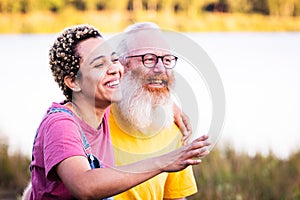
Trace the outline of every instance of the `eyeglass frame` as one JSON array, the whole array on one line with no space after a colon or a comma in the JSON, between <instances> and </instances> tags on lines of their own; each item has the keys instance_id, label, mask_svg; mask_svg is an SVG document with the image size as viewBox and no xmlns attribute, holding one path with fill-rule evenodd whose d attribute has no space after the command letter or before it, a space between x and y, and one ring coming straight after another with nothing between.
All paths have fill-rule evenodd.
<instances>
[{"instance_id":1,"label":"eyeglass frame","mask_svg":"<svg viewBox=\"0 0 300 200\"><path fill-rule=\"evenodd\" d=\"M142 62L145 67L148 68L153 68L157 65L159 58L160 58L162 62L165 69L172 69L176 66L178 58L178 57L171 54L167 54L163 56L157 56L156 54L152 53L146 53L144 54L138 55L126 56L125 59L130 58L136 57L140 57L142 58ZM147 55L153 55L157 58L156 61L153 66L150 67L145 65L144 61L144 57ZM165 56L173 56L175 61L175 64L171 67L166 67L166 66L163 60Z\"/></svg>"}]
</instances>

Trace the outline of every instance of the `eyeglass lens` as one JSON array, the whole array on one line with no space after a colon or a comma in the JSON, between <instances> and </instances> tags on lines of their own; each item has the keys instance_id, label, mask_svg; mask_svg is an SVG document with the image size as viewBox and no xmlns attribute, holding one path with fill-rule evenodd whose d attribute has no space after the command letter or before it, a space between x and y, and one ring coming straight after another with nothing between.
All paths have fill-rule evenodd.
<instances>
[{"instance_id":1,"label":"eyeglass lens","mask_svg":"<svg viewBox=\"0 0 300 200\"><path fill-rule=\"evenodd\" d=\"M177 58L175 56L171 55L157 56L154 54L146 54L142 56L144 66L149 68L153 67L158 63L158 59L161 58L163 63L166 69L167 68L173 68L176 64Z\"/></svg>"}]
</instances>

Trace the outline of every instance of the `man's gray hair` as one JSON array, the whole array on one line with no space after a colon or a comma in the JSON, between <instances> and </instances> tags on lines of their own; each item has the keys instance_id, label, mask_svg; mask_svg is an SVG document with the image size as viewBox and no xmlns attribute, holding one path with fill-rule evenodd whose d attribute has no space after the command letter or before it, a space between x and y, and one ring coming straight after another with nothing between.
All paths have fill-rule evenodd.
<instances>
[{"instance_id":1,"label":"man's gray hair","mask_svg":"<svg viewBox=\"0 0 300 200\"><path fill-rule=\"evenodd\" d=\"M123 32L127 33L126 32L130 33L128 32L132 32L142 29L160 29L160 27L156 24L152 22L137 22L139 23L135 23L131 25L127 26Z\"/></svg>"},{"instance_id":2,"label":"man's gray hair","mask_svg":"<svg viewBox=\"0 0 300 200\"><path fill-rule=\"evenodd\" d=\"M132 35L138 31L150 29L155 29L160 30L160 27L156 24L152 22L139 22L131 25L130 25L124 29L123 33L122 38L117 48L118 55L122 56L121 57L120 59L122 59L132 50L128 48L128 38L131 37L132 37Z\"/></svg>"}]
</instances>

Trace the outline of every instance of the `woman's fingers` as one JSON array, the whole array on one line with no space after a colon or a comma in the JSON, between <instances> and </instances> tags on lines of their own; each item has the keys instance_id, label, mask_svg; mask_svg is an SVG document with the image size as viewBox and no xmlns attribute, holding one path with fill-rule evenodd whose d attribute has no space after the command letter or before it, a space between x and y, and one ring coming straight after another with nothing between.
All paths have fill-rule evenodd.
<instances>
[{"instance_id":1,"label":"woman's fingers","mask_svg":"<svg viewBox=\"0 0 300 200\"><path fill-rule=\"evenodd\" d=\"M164 162L165 160L166 165L162 167L165 169L163 170L169 172L178 171L183 169L190 165L196 165L201 163L201 159L209 154L209 150L207 150L207 146L211 144L207 141L208 137L207 135L204 135L196 139L191 143L177 150L164 155L165 157Z\"/></svg>"},{"instance_id":2,"label":"woman's fingers","mask_svg":"<svg viewBox=\"0 0 300 200\"><path fill-rule=\"evenodd\" d=\"M207 135L204 135L194 140L190 145L191 145L190 148L193 157L198 157L198 158L207 156L209 154L209 150L205 147L208 147L210 144L211 143L207 141L208 137Z\"/></svg>"},{"instance_id":3,"label":"woman's fingers","mask_svg":"<svg viewBox=\"0 0 300 200\"><path fill-rule=\"evenodd\" d=\"M203 135L198 138L193 141L206 141L208 139L208 135Z\"/></svg>"}]
</instances>

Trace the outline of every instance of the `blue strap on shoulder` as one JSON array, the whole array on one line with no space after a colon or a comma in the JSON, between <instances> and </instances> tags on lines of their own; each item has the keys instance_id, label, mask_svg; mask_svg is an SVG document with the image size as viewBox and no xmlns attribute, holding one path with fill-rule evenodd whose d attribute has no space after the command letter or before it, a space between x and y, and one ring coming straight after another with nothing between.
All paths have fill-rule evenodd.
<instances>
[{"instance_id":1,"label":"blue strap on shoulder","mask_svg":"<svg viewBox=\"0 0 300 200\"><path fill-rule=\"evenodd\" d=\"M65 108L50 108L50 111L46 114L45 115L43 118L44 119L51 114L55 113L62 112L66 113L72 116L73 118L74 116L74 114L69 110ZM78 125L80 129L82 139L82 143L85 150L87 150L90 146L90 145L87 140L87 139L80 125L78 123ZM34 146L38 133L39 127L36 132L33 144L33 148L34 148ZM32 152L32 162L34 159L34 157ZM30 171L32 171L31 167L30 166ZM32 150L33 153L33 149Z\"/></svg>"},{"instance_id":2,"label":"blue strap on shoulder","mask_svg":"<svg viewBox=\"0 0 300 200\"><path fill-rule=\"evenodd\" d=\"M72 116L73 118L74 116L74 114L69 110L65 108L51 108L47 115L47 116L53 113L62 112L66 113ZM80 129L82 138L82 142L85 149L85 150L90 147L90 144L89 144L85 135L80 125L78 125Z\"/></svg>"},{"instance_id":3,"label":"blue strap on shoulder","mask_svg":"<svg viewBox=\"0 0 300 200\"><path fill-rule=\"evenodd\" d=\"M74 114L69 110L65 108L50 108L50 110L44 117L44 118L53 113L62 112L64 112L74 117ZM80 125L78 124L79 127L82 135L82 143L84 147L85 150L90 147L90 144L89 144L85 135ZM97 168L94 166L94 162L93 162L95 158L90 154L88 155L87 153L88 159L90 159L91 160L90 165L92 169ZM105 198L102 200L112 200L115 198L111 197L107 197L109 198ZM38 133L38 129L37 129L34 141L34 144ZM101 163L97 160L99 166L100 166L101 169L102 167ZM34 159L33 154L32 156L32 162ZM32 171L31 165L30 167L30 171Z\"/></svg>"}]
</instances>

